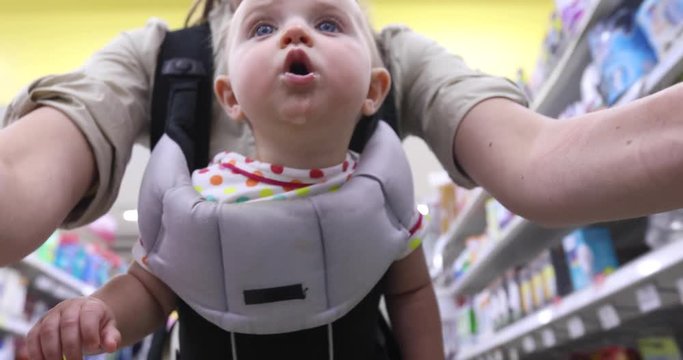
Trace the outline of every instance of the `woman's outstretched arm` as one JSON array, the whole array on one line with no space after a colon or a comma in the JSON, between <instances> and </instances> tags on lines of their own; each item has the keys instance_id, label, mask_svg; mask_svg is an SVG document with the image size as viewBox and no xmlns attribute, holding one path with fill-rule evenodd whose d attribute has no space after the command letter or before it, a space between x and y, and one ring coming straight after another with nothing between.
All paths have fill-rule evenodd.
<instances>
[{"instance_id":1,"label":"woman's outstretched arm","mask_svg":"<svg viewBox=\"0 0 683 360\"><path fill-rule=\"evenodd\" d=\"M504 99L491 99L481 102L466 115L456 133L453 146L454 156L470 177L513 211L532 220L548 225L570 225L633 217L683 207L683 98L683 85L677 85L628 104L564 120L549 119L511 101Z\"/></svg>"},{"instance_id":2,"label":"woman's outstretched arm","mask_svg":"<svg viewBox=\"0 0 683 360\"><path fill-rule=\"evenodd\" d=\"M26 256L46 240L84 196L93 183L96 176L94 158L88 142L80 131L66 115L51 107L41 107L29 113L22 119L5 128L0 129L0 230L0 267L15 262Z\"/></svg>"}]
</instances>

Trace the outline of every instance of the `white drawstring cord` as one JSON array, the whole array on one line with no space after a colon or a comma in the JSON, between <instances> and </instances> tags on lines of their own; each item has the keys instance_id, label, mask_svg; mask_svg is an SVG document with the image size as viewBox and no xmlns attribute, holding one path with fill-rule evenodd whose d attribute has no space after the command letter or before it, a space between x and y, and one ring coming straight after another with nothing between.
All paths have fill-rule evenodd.
<instances>
[{"instance_id":1,"label":"white drawstring cord","mask_svg":"<svg viewBox=\"0 0 683 360\"><path fill-rule=\"evenodd\" d=\"M236 343L235 333L234 332L230 332L231 340L232 359L233 360L237 360Z\"/></svg>"},{"instance_id":2,"label":"white drawstring cord","mask_svg":"<svg viewBox=\"0 0 683 360\"><path fill-rule=\"evenodd\" d=\"M333 338L333 334L332 323L328 324L328 344L329 356L329 360L334 360L334 353Z\"/></svg>"}]
</instances>

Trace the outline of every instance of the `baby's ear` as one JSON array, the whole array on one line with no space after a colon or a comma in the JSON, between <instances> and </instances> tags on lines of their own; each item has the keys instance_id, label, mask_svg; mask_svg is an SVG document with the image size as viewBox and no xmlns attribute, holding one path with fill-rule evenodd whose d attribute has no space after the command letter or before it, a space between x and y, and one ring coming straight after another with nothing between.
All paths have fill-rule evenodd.
<instances>
[{"instance_id":1,"label":"baby's ear","mask_svg":"<svg viewBox=\"0 0 683 360\"><path fill-rule=\"evenodd\" d=\"M214 82L214 92L221 106L230 118L236 121L240 121L245 119L245 116L234 94L229 77L225 75L219 75Z\"/></svg>"},{"instance_id":2,"label":"baby's ear","mask_svg":"<svg viewBox=\"0 0 683 360\"><path fill-rule=\"evenodd\" d=\"M374 114L380 107L389 91L391 84L391 77L388 71L384 68L373 68L371 74L371 79L366 100L363 102L362 111L363 115L370 116Z\"/></svg>"}]
</instances>

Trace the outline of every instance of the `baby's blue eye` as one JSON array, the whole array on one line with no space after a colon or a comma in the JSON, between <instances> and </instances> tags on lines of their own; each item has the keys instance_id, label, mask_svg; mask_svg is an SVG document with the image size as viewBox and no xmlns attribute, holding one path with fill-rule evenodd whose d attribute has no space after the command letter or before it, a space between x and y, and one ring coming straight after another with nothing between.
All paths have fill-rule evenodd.
<instances>
[{"instance_id":1,"label":"baby's blue eye","mask_svg":"<svg viewBox=\"0 0 683 360\"><path fill-rule=\"evenodd\" d=\"M271 25L267 24L260 24L258 25L257 25L254 31L254 35L258 37L267 35L271 34L275 31L275 27Z\"/></svg>"},{"instance_id":2,"label":"baby's blue eye","mask_svg":"<svg viewBox=\"0 0 683 360\"><path fill-rule=\"evenodd\" d=\"M337 23L331 20L324 20L317 25L318 30L322 31L323 32L338 32L340 31L339 27Z\"/></svg>"}]
</instances>

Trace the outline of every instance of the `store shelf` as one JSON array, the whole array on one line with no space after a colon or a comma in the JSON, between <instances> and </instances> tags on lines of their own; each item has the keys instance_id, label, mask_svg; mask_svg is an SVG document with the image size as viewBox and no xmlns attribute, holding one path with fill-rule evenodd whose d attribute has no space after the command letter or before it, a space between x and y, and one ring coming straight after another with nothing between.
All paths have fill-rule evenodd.
<instances>
[{"instance_id":1,"label":"store shelf","mask_svg":"<svg viewBox=\"0 0 683 360\"><path fill-rule=\"evenodd\" d=\"M56 267L38 259L35 255L30 255L21 261L21 265L25 271L32 271L34 276L41 274L46 276L56 281L59 285L63 286L72 291L77 295L91 295L96 289L92 286L79 280L62 270Z\"/></svg>"},{"instance_id":2,"label":"store shelf","mask_svg":"<svg viewBox=\"0 0 683 360\"><path fill-rule=\"evenodd\" d=\"M610 13L621 4L622 0L594 0L582 19L575 37L569 43L545 82L534 97L530 108L540 113L551 116L557 116L569 103L571 97L566 95L569 88L574 88L578 99L578 79L590 60L590 52L588 44L588 33L590 28L599 20Z\"/></svg>"},{"instance_id":3,"label":"store shelf","mask_svg":"<svg viewBox=\"0 0 683 360\"><path fill-rule=\"evenodd\" d=\"M482 254L477 262L459 279L450 286L448 291L457 295L476 293L490 284L507 270L515 266L525 264L537 256L541 251L550 247L558 242L574 228L559 228L551 229L542 227L520 217L516 216L504 230L499 240L492 245L489 251Z\"/></svg>"},{"instance_id":4,"label":"store shelf","mask_svg":"<svg viewBox=\"0 0 683 360\"><path fill-rule=\"evenodd\" d=\"M432 274L432 279L444 275L444 269L449 269L452 263L465 246L465 239L469 236L478 234L482 232L485 226L485 212L484 208L486 199L490 196L481 187L473 190L467 203L450 226L446 233L440 236L435 242L433 263L436 265Z\"/></svg>"},{"instance_id":5,"label":"store shelf","mask_svg":"<svg viewBox=\"0 0 683 360\"><path fill-rule=\"evenodd\" d=\"M678 78L683 74L683 39L678 39L665 58L660 61L650 72L635 84L618 100L617 105L622 105L642 97L656 92L675 83Z\"/></svg>"},{"instance_id":6,"label":"store shelf","mask_svg":"<svg viewBox=\"0 0 683 360\"><path fill-rule=\"evenodd\" d=\"M10 316L5 315L0 312L0 333L8 333L12 335L24 336L30 331L31 325L27 322L23 320Z\"/></svg>"},{"instance_id":7,"label":"store shelf","mask_svg":"<svg viewBox=\"0 0 683 360\"><path fill-rule=\"evenodd\" d=\"M501 330L478 345L463 348L456 358L463 360L493 357L516 358L556 347L571 341L576 341L589 335L619 327L622 323L636 319L641 319L653 312L675 306L680 306L683 287L683 241L678 241L648 253L622 267L602 281L570 295L558 302L539 311Z\"/></svg>"}]
</instances>

